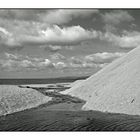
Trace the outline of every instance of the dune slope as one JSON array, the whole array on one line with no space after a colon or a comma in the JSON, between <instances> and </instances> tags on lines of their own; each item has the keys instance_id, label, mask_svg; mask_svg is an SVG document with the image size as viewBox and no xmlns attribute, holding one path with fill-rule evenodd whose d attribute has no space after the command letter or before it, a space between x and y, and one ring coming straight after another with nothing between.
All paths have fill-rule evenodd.
<instances>
[{"instance_id":1,"label":"dune slope","mask_svg":"<svg viewBox=\"0 0 140 140\"><path fill-rule=\"evenodd\" d=\"M32 89L20 88L17 86L4 85L0 85L0 116L3 115L9 114L15 112L16 112L27 109L32 108L44 103L48 102L51 98L44 95L37 91Z\"/></svg>"},{"instance_id":2,"label":"dune slope","mask_svg":"<svg viewBox=\"0 0 140 140\"><path fill-rule=\"evenodd\" d=\"M81 84L77 84L71 88L63 92L63 94L70 94L70 95L78 97L87 101L85 105L84 104L83 109L88 110L97 110L107 112L122 113L135 115L134 114L140 115L140 47L137 47L137 48L133 50L124 56L116 60L95 74L87 79L83 82Z\"/></svg>"}]
</instances>

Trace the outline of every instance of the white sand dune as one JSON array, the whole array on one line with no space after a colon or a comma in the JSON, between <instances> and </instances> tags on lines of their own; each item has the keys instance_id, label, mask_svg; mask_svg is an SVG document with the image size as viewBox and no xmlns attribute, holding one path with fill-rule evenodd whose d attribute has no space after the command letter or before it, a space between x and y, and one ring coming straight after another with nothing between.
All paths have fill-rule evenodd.
<instances>
[{"instance_id":1,"label":"white sand dune","mask_svg":"<svg viewBox=\"0 0 140 140\"><path fill-rule=\"evenodd\" d=\"M73 82L70 84L70 87L72 87L76 85L80 84L85 80L77 80Z\"/></svg>"},{"instance_id":2,"label":"white sand dune","mask_svg":"<svg viewBox=\"0 0 140 140\"><path fill-rule=\"evenodd\" d=\"M31 108L36 107L44 103L48 103L47 102L52 99L51 98L44 95L37 91L32 89L20 88L18 86L4 85L0 85L0 116L3 115L9 114L11 113L20 111Z\"/></svg>"},{"instance_id":3,"label":"white sand dune","mask_svg":"<svg viewBox=\"0 0 140 140\"><path fill-rule=\"evenodd\" d=\"M138 47L130 52L124 56L116 60L95 74L83 82L79 84L77 84L71 88L63 92L63 94L67 94L78 97L87 101L85 105L84 104L83 109L88 110L96 110L106 112L123 113L127 114L140 115L140 47Z\"/></svg>"}]
</instances>

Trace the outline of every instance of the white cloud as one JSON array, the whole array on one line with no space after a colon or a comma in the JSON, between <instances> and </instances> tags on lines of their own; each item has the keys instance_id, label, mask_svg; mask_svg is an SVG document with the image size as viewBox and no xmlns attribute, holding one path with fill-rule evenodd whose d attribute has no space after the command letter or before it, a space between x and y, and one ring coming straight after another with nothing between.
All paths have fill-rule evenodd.
<instances>
[{"instance_id":1,"label":"white cloud","mask_svg":"<svg viewBox=\"0 0 140 140\"><path fill-rule=\"evenodd\" d=\"M12 34L5 29L6 28L0 27L0 33L2 33L6 35L7 36L12 36Z\"/></svg>"},{"instance_id":2,"label":"white cloud","mask_svg":"<svg viewBox=\"0 0 140 140\"><path fill-rule=\"evenodd\" d=\"M82 41L96 38L98 37L98 32L94 31L96 30L92 30L90 31L85 29L80 26L76 26L66 27L60 28L59 26L55 25L52 27L48 27L46 30L42 31L42 39L43 37L46 42L46 43L51 44L76 44Z\"/></svg>"},{"instance_id":3,"label":"white cloud","mask_svg":"<svg viewBox=\"0 0 140 140\"><path fill-rule=\"evenodd\" d=\"M83 62L83 59L82 58L77 56L78 57L74 56L70 58L70 60L72 64L79 65L80 63L80 66Z\"/></svg>"},{"instance_id":4,"label":"white cloud","mask_svg":"<svg viewBox=\"0 0 140 140\"><path fill-rule=\"evenodd\" d=\"M51 51L54 52L61 50L63 48L60 46L54 46L50 45L48 46Z\"/></svg>"},{"instance_id":5,"label":"white cloud","mask_svg":"<svg viewBox=\"0 0 140 140\"><path fill-rule=\"evenodd\" d=\"M105 66L113 61L118 58L124 55L125 55L125 53L119 52L110 53L108 52L105 52L101 53L97 53L84 56L71 57L69 61L70 61L70 66L73 67L81 67L85 68L88 67L86 68L90 67L88 68L93 67L99 67L101 68Z\"/></svg>"},{"instance_id":6,"label":"white cloud","mask_svg":"<svg viewBox=\"0 0 140 140\"><path fill-rule=\"evenodd\" d=\"M54 68L57 69L70 68L102 68L113 61L114 60L126 54L124 53L118 52L112 53L105 52L101 53L97 53L84 56L74 56L70 58L66 58L62 55L58 53L54 54L55 55L50 55L50 58L37 58L21 55L17 54L13 54L5 53L6 58L0 60L0 64L3 70L9 71L13 71L36 70L45 70Z\"/></svg>"},{"instance_id":7,"label":"white cloud","mask_svg":"<svg viewBox=\"0 0 140 140\"><path fill-rule=\"evenodd\" d=\"M1 36L0 40L0 44L1 46L5 46L11 49L21 48L22 47L20 43L18 42L17 41L13 34L6 29L2 27L0 27L0 38Z\"/></svg>"},{"instance_id":8,"label":"white cloud","mask_svg":"<svg viewBox=\"0 0 140 140\"><path fill-rule=\"evenodd\" d=\"M140 32L136 32L135 31L131 32L126 32L121 35L122 36L116 35L112 33L107 32L100 37L101 40L105 40L112 43L117 46L123 48L134 48L139 46L140 44Z\"/></svg>"},{"instance_id":9,"label":"white cloud","mask_svg":"<svg viewBox=\"0 0 140 140\"><path fill-rule=\"evenodd\" d=\"M42 48L46 51L50 52L55 53L62 50L74 50L72 49L76 46L64 46L60 45L62 46L58 45L43 45L39 47Z\"/></svg>"},{"instance_id":10,"label":"white cloud","mask_svg":"<svg viewBox=\"0 0 140 140\"><path fill-rule=\"evenodd\" d=\"M62 68L66 68L67 66L67 64L63 62L59 61L61 62L58 62L54 64L55 66L55 68L62 69Z\"/></svg>"},{"instance_id":11,"label":"white cloud","mask_svg":"<svg viewBox=\"0 0 140 140\"><path fill-rule=\"evenodd\" d=\"M56 52L60 50L61 50L62 46L69 46L76 45L85 41L96 39L106 40L115 44L116 46L126 48L139 46L139 33L131 35L130 34L132 33L126 34L122 34L121 36L113 34L109 32L103 33L103 32L92 29L87 30L80 26L60 27L57 25L52 25L54 26L49 25L45 22L38 22L37 18L44 17L46 20L48 16L50 21L52 16L56 16L57 18L52 18L52 20L59 20L58 16L59 17L65 20L61 22L67 21L69 21L73 18L79 17L81 18L89 16L94 13L98 13L99 11L94 9L94 10L90 9L86 10L75 9L77 10L71 9L60 9L58 10L45 10L41 11L35 10L28 11L30 10L1 10L0 13L0 47L2 46L6 47L11 50L20 50L25 46L31 46L29 45L36 46L34 45L39 46L44 45L46 49L49 49L49 51ZM113 29L109 29L109 31L114 30L113 28L117 28L115 27L122 22L130 22L134 20L134 19L127 11L123 10L112 10L114 11L103 13L105 14L101 14L105 25ZM32 21L28 18L32 16ZM58 14L57 16L54 14L56 13Z\"/></svg>"},{"instance_id":12,"label":"white cloud","mask_svg":"<svg viewBox=\"0 0 140 140\"><path fill-rule=\"evenodd\" d=\"M35 68L33 63L31 61L27 60L18 61L10 59L6 59L8 60L4 60L0 61L2 69L5 71L16 71L29 70L31 67L31 69Z\"/></svg>"},{"instance_id":13,"label":"white cloud","mask_svg":"<svg viewBox=\"0 0 140 140\"><path fill-rule=\"evenodd\" d=\"M54 64L48 59L44 59L44 60L37 63L35 63L35 66L37 69L38 70L46 69L50 68L54 68Z\"/></svg>"},{"instance_id":14,"label":"white cloud","mask_svg":"<svg viewBox=\"0 0 140 140\"><path fill-rule=\"evenodd\" d=\"M62 46L56 45L44 45L46 46L42 46L40 47L45 49L44 50L48 51L53 53L56 52L60 51L62 48Z\"/></svg>"},{"instance_id":15,"label":"white cloud","mask_svg":"<svg viewBox=\"0 0 140 140\"><path fill-rule=\"evenodd\" d=\"M7 20L1 20L0 18L0 25L6 26L4 27L0 26L0 33L1 37L0 42L0 46L5 46L7 47L11 50L20 50L25 46L34 45L32 46L39 45L37 46L43 45L47 47L44 47L50 51L55 52L56 52L65 47L62 46L70 46L75 45L81 43L85 41L96 39L105 40L114 44L119 47L126 48L133 48L139 46L140 42L140 32L133 31L131 32L124 32L120 35L114 34L110 32L106 32L104 33L100 31L92 30L94 29L87 30L80 26L62 27L56 26L58 25L50 26L46 25L42 23L32 22L22 21L24 22L18 21L14 21L10 22ZM64 48L68 48L70 47L66 47ZM121 17L123 16L118 16Z\"/></svg>"},{"instance_id":16,"label":"white cloud","mask_svg":"<svg viewBox=\"0 0 140 140\"><path fill-rule=\"evenodd\" d=\"M8 22L7 25L9 29L10 30L3 29L1 33L3 34L0 44L12 49L22 48L25 46L31 45L35 46L46 45L51 45L47 47L49 48L53 51L60 49L61 46L69 46L78 44L86 40L90 40L98 37L100 33L100 32L97 31L92 29L93 30L87 30L83 28L80 26L60 27L56 25L51 26L51 27L46 25L45 27L44 24L42 29L42 24L36 24L31 23L29 24L26 22L19 22L16 21L14 22L18 24L10 23L13 25L11 26ZM8 34L12 34L10 36L4 33L8 30ZM1 19L0 21L0 26L1 24Z\"/></svg>"},{"instance_id":17,"label":"white cloud","mask_svg":"<svg viewBox=\"0 0 140 140\"><path fill-rule=\"evenodd\" d=\"M88 55L85 57L85 60L91 62L98 63L96 64L101 63L109 63L116 59L117 58L118 58L124 55L125 53L118 52L112 53L106 52L102 52L104 53L99 53Z\"/></svg>"},{"instance_id":18,"label":"white cloud","mask_svg":"<svg viewBox=\"0 0 140 140\"><path fill-rule=\"evenodd\" d=\"M85 29L80 26L64 27L60 27L56 25L53 26L42 20L55 20L57 21L63 19L63 22L67 22L74 18L78 17L83 18L89 16L94 13L98 13L98 10L94 9L83 10L77 9L68 9L48 10L14 10L9 9L11 10L0 10L0 35L1 37L0 42L0 46L3 46L8 48L11 50L21 50L24 46L28 46L33 45L33 46L46 45L53 45L56 47L50 46L50 49L53 51L60 48L61 44L66 45L75 44L79 43L84 40L91 39L95 37L96 37L96 31L89 31ZM57 16L54 14L58 14Z\"/></svg>"},{"instance_id":19,"label":"white cloud","mask_svg":"<svg viewBox=\"0 0 140 140\"><path fill-rule=\"evenodd\" d=\"M44 42L44 38L42 41L42 38L38 35L40 35L40 31L46 29L46 28L48 25L46 23L34 22L18 20L10 20L5 18L3 19L0 18L0 37L1 35L0 42L0 46L4 46L12 50L17 49L22 49L26 44L26 46L31 43L32 44L40 43L41 44L43 40L43 44Z\"/></svg>"},{"instance_id":20,"label":"white cloud","mask_svg":"<svg viewBox=\"0 0 140 140\"><path fill-rule=\"evenodd\" d=\"M50 55L50 59L53 61L54 60L65 60L66 58L66 57L59 53L55 53L55 54Z\"/></svg>"},{"instance_id":21,"label":"white cloud","mask_svg":"<svg viewBox=\"0 0 140 140\"><path fill-rule=\"evenodd\" d=\"M28 68L36 66L30 61L28 60L23 60L19 63L19 67Z\"/></svg>"},{"instance_id":22,"label":"white cloud","mask_svg":"<svg viewBox=\"0 0 140 140\"><path fill-rule=\"evenodd\" d=\"M6 58L5 59L1 59L0 62L2 69L8 71L28 70L40 70L44 69L53 68L54 66L54 65L49 59L45 58L34 58L27 56L25 56L17 54L13 54L5 53Z\"/></svg>"},{"instance_id":23,"label":"white cloud","mask_svg":"<svg viewBox=\"0 0 140 140\"><path fill-rule=\"evenodd\" d=\"M16 55L11 54L7 53L5 53L6 58L12 59L16 59L16 61L19 57Z\"/></svg>"},{"instance_id":24,"label":"white cloud","mask_svg":"<svg viewBox=\"0 0 140 140\"><path fill-rule=\"evenodd\" d=\"M62 24L67 23L73 19L74 18L75 18L79 17L84 18L91 15L92 14L98 13L100 11L93 9L94 10L90 9L86 10L85 8L84 10L78 9L61 9L57 10L50 10L50 11L43 14L42 15L41 17L40 15L40 19L48 23L53 24L58 24L58 25Z\"/></svg>"},{"instance_id":25,"label":"white cloud","mask_svg":"<svg viewBox=\"0 0 140 140\"><path fill-rule=\"evenodd\" d=\"M126 31L121 34L123 35L117 35L110 32L106 32L104 33L100 31L92 30L94 29L87 30L79 26L64 27L60 28L59 26L55 25L54 26L45 28L42 31L41 27L37 28L32 31L31 30L27 31L28 28L24 30L21 34L16 34L17 29L19 29L19 27L12 33L8 30L5 28L0 27L0 32L1 36L0 43L1 46L6 46L11 50L20 50L25 46L31 45L46 46L44 47L47 51L48 50L51 52L56 52L62 49L63 48L68 49L72 49L72 45L74 45L84 42L82 41L86 41L96 39L104 40L112 43L116 46L118 47L125 48L134 48L140 45L140 32L133 31L131 32ZM26 23L24 28L27 26ZM24 29L22 28L21 28L22 30Z\"/></svg>"}]
</instances>

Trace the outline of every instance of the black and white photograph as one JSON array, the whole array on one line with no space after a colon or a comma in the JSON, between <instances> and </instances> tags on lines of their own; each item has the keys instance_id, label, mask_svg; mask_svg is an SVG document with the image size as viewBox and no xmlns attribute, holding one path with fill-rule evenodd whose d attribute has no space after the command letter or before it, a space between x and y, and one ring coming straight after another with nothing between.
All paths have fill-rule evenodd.
<instances>
[{"instance_id":1,"label":"black and white photograph","mask_svg":"<svg viewBox=\"0 0 140 140\"><path fill-rule=\"evenodd\" d=\"M26 131L65 132L85 131L93 132L97 131L101 132L124 131L140 131L140 9L122 8L5 8L0 8L0 132L4 131L9 132Z\"/></svg>"}]
</instances>

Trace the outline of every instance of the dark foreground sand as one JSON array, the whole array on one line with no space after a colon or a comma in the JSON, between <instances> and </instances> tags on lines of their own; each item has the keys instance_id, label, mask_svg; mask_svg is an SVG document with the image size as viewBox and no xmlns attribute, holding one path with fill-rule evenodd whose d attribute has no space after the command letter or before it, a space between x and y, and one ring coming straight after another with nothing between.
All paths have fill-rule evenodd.
<instances>
[{"instance_id":1,"label":"dark foreground sand","mask_svg":"<svg viewBox=\"0 0 140 140\"><path fill-rule=\"evenodd\" d=\"M58 104L56 109L56 105L45 106L41 106L37 108L27 110L11 114L0 118L0 131L140 131L140 117L138 116L131 116L127 115L117 114L104 113L96 111L81 111L77 108L81 107L81 103L75 103L77 104L71 103L62 103ZM73 108L74 106L75 110Z\"/></svg>"}]
</instances>

